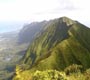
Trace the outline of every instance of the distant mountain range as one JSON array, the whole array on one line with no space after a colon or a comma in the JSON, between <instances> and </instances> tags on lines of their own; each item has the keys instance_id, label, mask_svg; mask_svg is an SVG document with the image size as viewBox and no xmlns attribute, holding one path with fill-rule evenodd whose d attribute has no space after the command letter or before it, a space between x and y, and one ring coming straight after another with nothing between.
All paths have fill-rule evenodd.
<instances>
[{"instance_id":1,"label":"distant mountain range","mask_svg":"<svg viewBox=\"0 0 90 80\"><path fill-rule=\"evenodd\" d=\"M18 40L19 43L30 43L34 38L44 27L47 22L48 21L43 21L41 22L34 22L30 24L25 25L20 31L19 33Z\"/></svg>"},{"instance_id":2,"label":"distant mountain range","mask_svg":"<svg viewBox=\"0 0 90 80\"><path fill-rule=\"evenodd\" d=\"M86 69L90 68L90 28L89 28L82 24L77 21L75 21L69 18L65 17L62 17L60 18L48 21L46 21L38 23L34 23L27 25L23 28L19 34L20 38L19 38L21 43L28 42L32 41L26 53L22 59L20 65L19 64L16 68L16 74L17 74L14 80L28 80L25 78L29 75L21 76L30 72L35 72L37 70L43 71L44 70L56 70L61 71L65 69L67 67L73 64L81 65Z\"/></svg>"}]
</instances>

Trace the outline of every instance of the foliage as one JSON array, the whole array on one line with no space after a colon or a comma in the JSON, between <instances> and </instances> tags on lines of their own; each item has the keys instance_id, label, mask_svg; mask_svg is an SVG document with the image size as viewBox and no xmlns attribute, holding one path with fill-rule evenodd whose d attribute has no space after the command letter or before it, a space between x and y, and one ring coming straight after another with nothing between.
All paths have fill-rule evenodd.
<instances>
[{"instance_id":1,"label":"foliage","mask_svg":"<svg viewBox=\"0 0 90 80\"><path fill-rule=\"evenodd\" d=\"M84 69L83 69L82 65L73 64L68 67L66 67L64 71L65 71L66 75L69 75L73 73L83 72Z\"/></svg>"},{"instance_id":2,"label":"foliage","mask_svg":"<svg viewBox=\"0 0 90 80\"><path fill-rule=\"evenodd\" d=\"M42 70L49 69L64 70L65 68L66 67L72 64L78 64L83 65L85 69L89 68L90 66L89 62L90 60L90 50L89 52L90 46L89 47L90 41L90 37L89 39L90 33L90 29L78 22L76 22L68 18L64 17L58 19L56 19L49 22L47 24L45 27L45 28L42 33L42 34L40 33L38 37L35 37L35 38L29 47L26 54L25 55L22 60L22 64L30 65L30 68L33 70L37 70L35 69ZM88 36L85 36L86 35Z\"/></svg>"},{"instance_id":3,"label":"foliage","mask_svg":"<svg viewBox=\"0 0 90 80\"><path fill-rule=\"evenodd\" d=\"M87 69L84 74L84 75L86 78L86 80L90 80L90 69Z\"/></svg>"},{"instance_id":4,"label":"foliage","mask_svg":"<svg viewBox=\"0 0 90 80\"><path fill-rule=\"evenodd\" d=\"M78 22L72 20L65 17L63 19L63 17L58 19L52 20L49 22L48 22L43 31L39 34L38 34L39 36L34 39L28 49L26 54L24 56L21 62L21 64L25 64L25 65L18 68L17 67L17 72L19 72L14 79L15 80L30 80L35 79L33 80L41 79L41 80L45 78L46 79L52 79L52 74L54 78L56 78L56 80L61 79L63 77L63 79L72 80L85 80L86 77L85 76L82 72L83 72L83 68L85 69L90 68L90 34L90 29ZM65 68L65 73L64 71L63 74L64 75L66 72L66 75L62 77L60 72L57 72L60 71L64 70ZM49 76L49 72L46 70L51 70L52 73L51 72ZM58 75L55 77L54 73ZM54 70L58 70L56 71ZM80 65L77 65L78 64ZM70 67L67 67L68 66ZM38 70L40 71L37 71Z\"/></svg>"},{"instance_id":5,"label":"foliage","mask_svg":"<svg viewBox=\"0 0 90 80\"><path fill-rule=\"evenodd\" d=\"M27 71L21 72L13 78L13 80L90 80L90 69L88 69L84 73L82 73L79 70L76 72L75 73L70 73L70 75L66 75L64 71L62 73L61 71L57 71L57 70L44 70L44 71L39 71L39 70L36 70L35 72L32 73L28 70ZM79 71L79 72L78 72Z\"/></svg>"},{"instance_id":6,"label":"foliage","mask_svg":"<svg viewBox=\"0 0 90 80\"><path fill-rule=\"evenodd\" d=\"M59 71L53 70L47 70L45 71L36 71L33 76L32 80L66 80L63 76L65 75L62 75Z\"/></svg>"}]
</instances>

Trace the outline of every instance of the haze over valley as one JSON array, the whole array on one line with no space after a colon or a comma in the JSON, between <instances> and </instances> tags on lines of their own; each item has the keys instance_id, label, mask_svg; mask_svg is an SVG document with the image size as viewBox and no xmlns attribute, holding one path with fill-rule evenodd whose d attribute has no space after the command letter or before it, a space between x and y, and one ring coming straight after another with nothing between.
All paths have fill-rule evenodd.
<instances>
[{"instance_id":1,"label":"haze over valley","mask_svg":"<svg viewBox=\"0 0 90 80\"><path fill-rule=\"evenodd\" d=\"M90 1L88 0L0 0L0 80L90 80Z\"/></svg>"}]
</instances>

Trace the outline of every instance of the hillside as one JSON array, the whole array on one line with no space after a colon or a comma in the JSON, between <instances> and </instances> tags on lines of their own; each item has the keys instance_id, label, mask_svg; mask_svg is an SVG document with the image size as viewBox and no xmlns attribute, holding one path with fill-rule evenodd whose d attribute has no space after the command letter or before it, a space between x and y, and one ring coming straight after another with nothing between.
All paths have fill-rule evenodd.
<instances>
[{"instance_id":1,"label":"hillside","mask_svg":"<svg viewBox=\"0 0 90 80\"><path fill-rule=\"evenodd\" d=\"M35 36L39 33L37 32L40 32L44 26L47 22L48 21L44 21L40 22L33 22L30 24L25 25L20 31L19 34L18 38L18 42L21 44L22 43L29 43L33 40L34 36Z\"/></svg>"},{"instance_id":2,"label":"hillside","mask_svg":"<svg viewBox=\"0 0 90 80\"><path fill-rule=\"evenodd\" d=\"M26 71L33 72L37 70L41 70L39 71L46 70L56 70L61 71L65 69L67 67L73 64L76 64L81 65L86 69L90 68L90 63L89 65L90 57L90 37L89 39L90 33L90 28L89 28L78 22L70 19L66 17L62 17L57 19L52 20L46 24L44 29L42 33L41 31L31 44L27 51L27 52L24 56L21 62L20 68L18 65L16 69L16 70L18 69L22 71L23 71L23 73L21 72L17 74L16 78L18 77L19 75L18 80L22 80L19 78L22 77L21 74L25 74ZM26 77L25 75L24 77Z\"/></svg>"}]
</instances>

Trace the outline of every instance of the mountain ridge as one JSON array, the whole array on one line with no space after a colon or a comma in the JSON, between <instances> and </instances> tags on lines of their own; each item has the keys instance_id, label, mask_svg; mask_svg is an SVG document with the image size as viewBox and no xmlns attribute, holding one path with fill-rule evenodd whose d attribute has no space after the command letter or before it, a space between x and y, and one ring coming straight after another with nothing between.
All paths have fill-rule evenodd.
<instances>
[{"instance_id":1,"label":"mountain ridge","mask_svg":"<svg viewBox=\"0 0 90 80\"><path fill-rule=\"evenodd\" d=\"M81 65L86 69L90 68L90 63L89 65L90 57L90 37L89 39L90 33L90 28L89 28L82 24L76 21L70 19L66 17L60 17L62 18L55 19L48 22L45 26L42 32L38 34L38 38L37 36L30 45L28 49L26 54L24 56L21 62L21 67L25 68L21 70L23 71L28 70L32 72L33 72L37 70L43 71L44 70L49 70L49 69L61 71L65 69L67 67L73 64L76 64Z\"/></svg>"},{"instance_id":2,"label":"mountain ridge","mask_svg":"<svg viewBox=\"0 0 90 80\"><path fill-rule=\"evenodd\" d=\"M34 39L34 35L35 37L37 33L41 31L43 27L47 22L48 21L43 21L41 22L34 22L30 24L24 25L24 27L20 30L18 38L18 41L20 44L25 43L29 43Z\"/></svg>"},{"instance_id":3,"label":"mountain ridge","mask_svg":"<svg viewBox=\"0 0 90 80\"><path fill-rule=\"evenodd\" d=\"M34 57L36 58L36 56L38 55L42 55L42 51L43 52L47 51L61 41L66 40L64 38L68 39L67 38L71 35L68 34L68 30L72 28L72 26L75 26L75 29L77 24L80 25L82 24L77 23L74 21L66 17L61 17L61 18L53 20L52 21L46 29L45 32L42 33L40 37L39 35L40 39L39 38L34 41L35 42L31 44L31 50L30 50ZM26 58L25 63L28 61ZM46 39L44 39L45 37L46 35ZM32 64L34 63L32 62L31 62ZM43 46L44 44L44 48ZM34 54L38 54L36 55ZM78 27L79 29L79 26ZM46 41L43 41L44 40Z\"/></svg>"}]
</instances>

